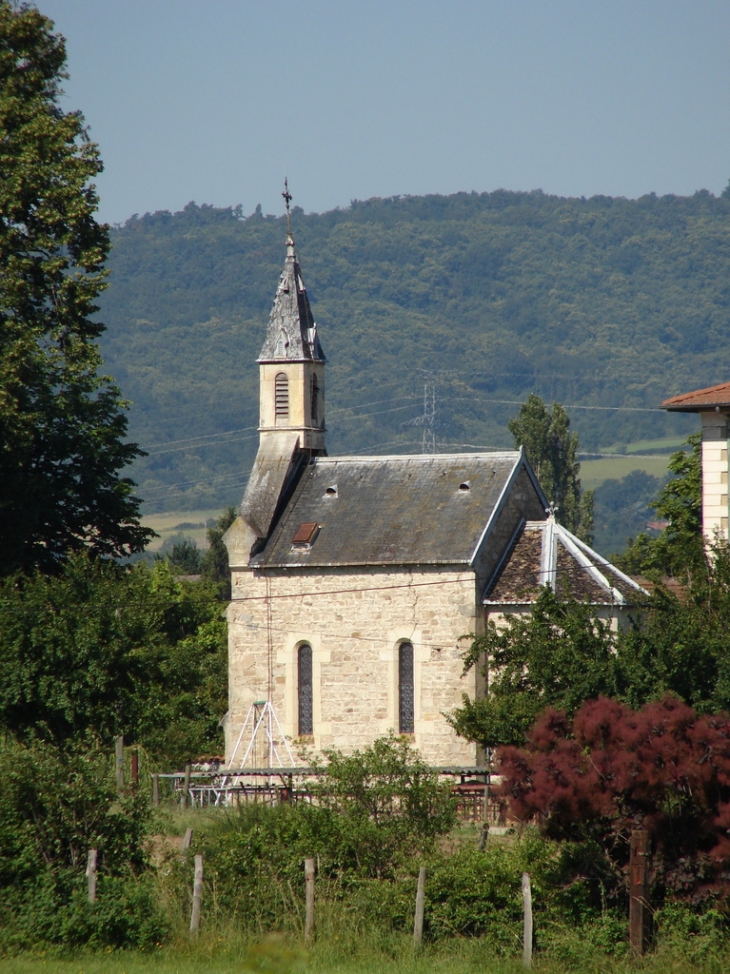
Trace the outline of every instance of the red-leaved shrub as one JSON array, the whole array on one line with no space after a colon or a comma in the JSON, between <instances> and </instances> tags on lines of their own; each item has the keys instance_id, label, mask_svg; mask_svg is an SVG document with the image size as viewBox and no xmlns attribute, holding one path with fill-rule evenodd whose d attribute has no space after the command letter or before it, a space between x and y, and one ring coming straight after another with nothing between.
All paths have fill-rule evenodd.
<instances>
[{"instance_id":1,"label":"red-leaved shrub","mask_svg":"<svg viewBox=\"0 0 730 974\"><path fill-rule=\"evenodd\" d=\"M655 887L693 897L720 892L730 876L730 718L726 715L700 715L676 698L668 696L634 711L616 701L604 698L588 702L570 720L561 712L547 709L534 725L525 748L505 747L498 752L502 794L508 801L511 814L516 820L538 822L547 835L556 839L597 840L617 873L625 873L628 857L628 840L632 829L648 829L651 840Z\"/></svg>"}]
</instances>

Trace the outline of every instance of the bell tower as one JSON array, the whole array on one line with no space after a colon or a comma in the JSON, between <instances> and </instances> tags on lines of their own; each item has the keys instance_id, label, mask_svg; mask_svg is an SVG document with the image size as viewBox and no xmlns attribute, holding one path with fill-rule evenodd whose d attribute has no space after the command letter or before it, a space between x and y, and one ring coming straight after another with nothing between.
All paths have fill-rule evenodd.
<instances>
[{"instance_id":1,"label":"bell tower","mask_svg":"<svg viewBox=\"0 0 730 974\"><path fill-rule=\"evenodd\" d=\"M262 448L265 441L282 433L298 433L299 448L311 456L326 455L324 409L324 372L325 358L318 336L295 250L295 243L291 230L289 205L291 198L287 187L284 193L287 211L287 254L271 311L265 340L258 359L260 371L260 441Z\"/></svg>"},{"instance_id":2,"label":"bell tower","mask_svg":"<svg viewBox=\"0 0 730 974\"><path fill-rule=\"evenodd\" d=\"M287 214L286 256L269 319L265 340L258 359L260 374L260 399L259 446L240 509L240 516L225 536L231 567L248 563L250 557L265 545L284 498L306 463L316 457L325 455L324 380L325 357L320 343L296 254L290 219L290 196L286 182L284 196Z\"/></svg>"}]
</instances>

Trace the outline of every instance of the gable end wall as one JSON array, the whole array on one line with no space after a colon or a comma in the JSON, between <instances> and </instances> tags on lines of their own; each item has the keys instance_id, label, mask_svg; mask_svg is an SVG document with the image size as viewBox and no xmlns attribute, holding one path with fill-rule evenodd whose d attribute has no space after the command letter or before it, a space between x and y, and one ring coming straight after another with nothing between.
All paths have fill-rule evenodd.
<instances>
[{"instance_id":1,"label":"gable end wall","mask_svg":"<svg viewBox=\"0 0 730 974\"><path fill-rule=\"evenodd\" d=\"M250 705L269 696L268 661L271 657L271 698L285 735L298 746L318 753L331 746L346 752L369 746L376 737L398 730L398 644L405 640L414 645L415 732L412 739L427 763L435 765L473 765L477 757L476 747L457 737L442 715L460 705L462 693L475 694L476 675L462 675L464 643L458 638L475 630L478 618L474 574L469 569L425 567L421 569L333 569L321 571L233 571L233 600L229 608L229 715L226 725L226 758L230 760ZM314 735L299 742L297 738L297 650L304 641L312 647L313 665ZM247 744L243 740L235 757L241 758Z\"/></svg>"}]
</instances>

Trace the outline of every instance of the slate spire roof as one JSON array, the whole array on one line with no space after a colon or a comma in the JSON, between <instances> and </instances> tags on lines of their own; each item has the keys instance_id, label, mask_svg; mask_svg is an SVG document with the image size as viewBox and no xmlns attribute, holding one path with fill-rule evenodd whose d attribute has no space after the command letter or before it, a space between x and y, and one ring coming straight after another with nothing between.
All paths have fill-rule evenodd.
<instances>
[{"instance_id":1,"label":"slate spire roof","mask_svg":"<svg viewBox=\"0 0 730 974\"><path fill-rule=\"evenodd\" d=\"M295 249L294 238L290 230L287 234L287 254L271 311L265 340L258 361L299 361L304 360L325 361L325 357L320 343Z\"/></svg>"}]
</instances>

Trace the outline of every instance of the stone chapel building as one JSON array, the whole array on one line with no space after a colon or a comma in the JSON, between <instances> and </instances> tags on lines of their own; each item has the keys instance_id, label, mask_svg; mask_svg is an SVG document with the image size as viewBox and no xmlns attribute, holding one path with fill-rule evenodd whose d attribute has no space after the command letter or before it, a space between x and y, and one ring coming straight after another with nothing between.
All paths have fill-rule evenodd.
<instances>
[{"instance_id":1,"label":"stone chapel building","mask_svg":"<svg viewBox=\"0 0 730 974\"><path fill-rule=\"evenodd\" d=\"M240 767L247 718L255 703L270 702L283 736L313 753L331 747L350 752L391 731L410 736L426 762L433 766L475 766L478 747L456 736L444 715L482 690L479 672L463 673L464 635L483 632L487 619L528 610L543 585L595 604L596 614L618 622L642 589L560 525L549 515L547 500L523 451L416 456L328 457L325 439L325 358L304 285L291 233L287 235L285 260L260 357L260 444L238 517L226 535L232 578L232 599L229 609L229 710L225 722L228 767Z\"/></svg>"}]
</instances>

